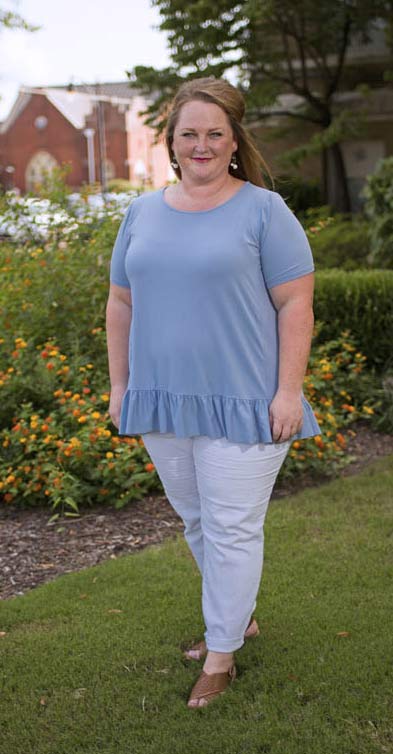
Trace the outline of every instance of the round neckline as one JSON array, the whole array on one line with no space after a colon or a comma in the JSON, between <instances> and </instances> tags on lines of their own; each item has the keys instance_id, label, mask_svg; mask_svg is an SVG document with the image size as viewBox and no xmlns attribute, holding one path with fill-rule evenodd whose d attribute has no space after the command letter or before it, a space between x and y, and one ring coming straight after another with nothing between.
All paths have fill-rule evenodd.
<instances>
[{"instance_id":1,"label":"round neckline","mask_svg":"<svg viewBox=\"0 0 393 754\"><path fill-rule=\"evenodd\" d=\"M202 210L183 210L173 207L166 202L164 196L165 191L167 187L163 187L161 190L161 199L163 204L171 211L186 214L202 214L212 212L221 208L232 202L250 183L249 181L245 181L241 187L230 197L224 202L211 208Z\"/></svg>"}]
</instances>

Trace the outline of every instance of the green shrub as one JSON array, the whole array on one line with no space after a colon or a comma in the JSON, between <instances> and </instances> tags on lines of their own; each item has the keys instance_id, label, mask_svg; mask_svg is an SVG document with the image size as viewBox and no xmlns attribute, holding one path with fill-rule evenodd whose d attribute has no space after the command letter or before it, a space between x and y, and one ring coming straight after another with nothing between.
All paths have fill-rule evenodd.
<instances>
[{"instance_id":1,"label":"green shrub","mask_svg":"<svg viewBox=\"0 0 393 754\"><path fill-rule=\"evenodd\" d=\"M118 193L131 191L136 190L134 186L128 180L120 178L115 178L108 181L107 186L107 190L110 192Z\"/></svg>"},{"instance_id":2,"label":"green shrub","mask_svg":"<svg viewBox=\"0 0 393 754\"><path fill-rule=\"evenodd\" d=\"M365 199L364 211L370 222L370 237L373 262L375 266L393 268L393 155L378 162L374 173L368 177L363 192Z\"/></svg>"},{"instance_id":3,"label":"green shrub","mask_svg":"<svg viewBox=\"0 0 393 754\"><path fill-rule=\"evenodd\" d=\"M48 505L67 513L78 512L79 508L100 501L118 508L155 489L162 490L161 482L146 451L141 437L120 438L111 423L107 410L109 397L107 390L109 383L107 372L98 371L93 363L73 360L52 340L35 347L19 337L15 337L13 350L9 355L9 366L0 372L0 404L3 408L4 427L0 432L0 492L5 503L29 506ZM345 438L340 431L360 417L368 419L373 415L373 401L368 395L362 403L357 400L359 377L364 371L365 359L347 332L338 338L313 349L305 382L305 394L312 404L321 428L321 436L293 443L283 475L293 475L311 469L326 477L348 461Z\"/></svg>"},{"instance_id":4,"label":"green shrub","mask_svg":"<svg viewBox=\"0 0 393 754\"><path fill-rule=\"evenodd\" d=\"M274 178L275 184L275 190L279 192L287 202L296 215L305 211L309 208L320 205L322 201L321 191L319 181L315 180L305 180L299 176L282 174Z\"/></svg>"},{"instance_id":5,"label":"green shrub","mask_svg":"<svg viewBox=\"0 0 393 754\"><path fill-rule=\"evenodd\" d=\"M306 231L313 253L315 264L317 270L332 268L337 268L345 270L353 270L361 268L371 268L371 247L368 235L368 222L361 218L343 215L337 215L327 218L317 218L313 211L305 212L306 224Z\"/></svg>"},{"instance_id":6,"label":"green shrub","mask_svg":"<svg viewBox=\"0 0 393 754\"><path fill-rule=\"evenodd\" d=\"M393 271L381 270L347 272L339 270L328 270L317 273L314 303L315 318L321 325L317 337L318 343L336 338L343 329L349 330L355 337L360 351L364 353L370 367L374 367L379 371L384 371L392 358L393 306Z\"/></svg>"}]
</instances>

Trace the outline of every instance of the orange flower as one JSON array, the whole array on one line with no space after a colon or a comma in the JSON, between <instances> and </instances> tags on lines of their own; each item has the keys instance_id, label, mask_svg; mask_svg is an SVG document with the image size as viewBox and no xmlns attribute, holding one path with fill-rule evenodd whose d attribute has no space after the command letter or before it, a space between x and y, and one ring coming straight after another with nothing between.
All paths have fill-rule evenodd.
<instances>
[{"instance_id":1,"label":"orange flower","mask_svg":"<svg viewBox=\"0 0 393 754\"><path fill-rule=\"evenodd\" d=\"M151 472L155 470L155 467L153 463L146 463L145 466L146 471L147 471Z\"/></svg>"}]
</instances>

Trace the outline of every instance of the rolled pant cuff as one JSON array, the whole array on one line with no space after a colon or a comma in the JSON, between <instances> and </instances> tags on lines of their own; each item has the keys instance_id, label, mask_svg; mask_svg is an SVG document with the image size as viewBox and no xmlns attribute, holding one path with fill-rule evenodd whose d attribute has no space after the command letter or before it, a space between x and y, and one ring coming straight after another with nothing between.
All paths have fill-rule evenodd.
<instances>
[{"instance_id":1,"label":"rolled pant cuff","mask_svg":"<svg viewBox=\"0 0 393 754\"><path fill-rule=\"evenodd\" d=\"M208 639L205 635L205 640L207 648L209 651L229 653L235 651L239 649L243 646L244 642L244 636L237 640L236 639L230 640L216 639L218 640Z\"/></svg>"}]
</instances>

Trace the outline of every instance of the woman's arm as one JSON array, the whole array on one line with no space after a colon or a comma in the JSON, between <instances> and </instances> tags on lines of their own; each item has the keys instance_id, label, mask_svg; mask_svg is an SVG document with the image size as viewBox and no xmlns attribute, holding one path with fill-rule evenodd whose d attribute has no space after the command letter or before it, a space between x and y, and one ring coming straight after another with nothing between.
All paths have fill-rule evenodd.
<instances>
[{"instance_id":1,"label":"woman's arm","mask_svg":"<svg viewBox=\"0 0 393 754\"><path fill-rule=\"evenodd\" d=\"M313 300L314 274L310 273L296 279L271 288L269 292L278 314L279 342L279 373L278 388L269 409L272 434L274 442L283 442L291 437L300 430L303 419L303 412L301 399L302 387L310 351L314 320L312 304Z\"/></svg>"},{"instance_id":2,"label":"woman's arm","mask_svg":"<svg viewBox=\"0 0 393 754\"><path fill-rule=\"evenodd\" d=\"M111 284L106 309L106 325L109 371L111 387L111 392L109 408L109 413L115 426L119 426L121 402L127 387L129 372L129 336L132 314L132 308L131 293L129 288Z\"/></svg>"}]
</instances>

